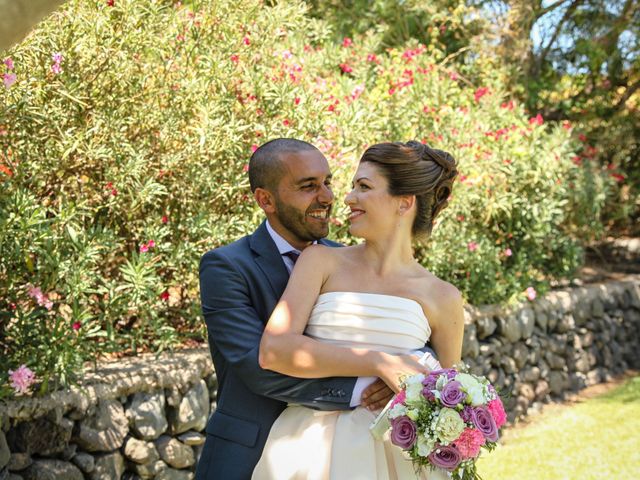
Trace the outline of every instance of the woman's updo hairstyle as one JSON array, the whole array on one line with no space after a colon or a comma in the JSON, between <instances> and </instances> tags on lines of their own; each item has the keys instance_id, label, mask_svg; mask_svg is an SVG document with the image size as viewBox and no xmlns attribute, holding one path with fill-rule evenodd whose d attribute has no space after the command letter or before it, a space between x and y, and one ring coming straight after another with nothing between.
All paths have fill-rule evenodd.
<instances>
[{"instance_id":1,"label":"woman's updo hairstyle","mask_svg":"<svg viewBox=\"0 0 640 480\"><path fill-rule=\"evenodd\" d=\"M389 183L388 191L392 196L415 195L417 202L417 212L412 228L412 234L417 237L428 236L432 231L434 219L447 204L457 172L455 159L447 152L432 148L417 141L412 141L405 143L398 142L377 144L368 148L363 155L360 162L367 162L375 164Z\"/></svg>"}]
</instances>

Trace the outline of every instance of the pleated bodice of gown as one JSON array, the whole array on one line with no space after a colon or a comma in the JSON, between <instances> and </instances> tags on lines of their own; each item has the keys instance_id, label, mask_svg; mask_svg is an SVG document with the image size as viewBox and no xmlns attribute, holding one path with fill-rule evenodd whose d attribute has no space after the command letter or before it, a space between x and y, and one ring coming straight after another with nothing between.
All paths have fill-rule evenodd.
<instances>
[{"instance_id":1,"label":"pleated bodice of gown","mask_svg":"<svg viewBox=\"0 0 640 480\"><path fill-rule=\"evenodd\" d=\"M368 428L377 415L361 407L345 411L319 411L296 405L289 405L275 422L271 430L261 458L254 471L253 480L385 480L422 479L437 480L449 478L445 472L435 471L416 476L412 463L399 448L390 443L387 435L383 441L375 441ZM378 294L353 292L328 292L319 295L311 314L305 333L312 338L339 346L361 348L399 354L421 349L430 337L431 329L420 304L413 300L402 297Z\"/></svg>"}]
</instances>

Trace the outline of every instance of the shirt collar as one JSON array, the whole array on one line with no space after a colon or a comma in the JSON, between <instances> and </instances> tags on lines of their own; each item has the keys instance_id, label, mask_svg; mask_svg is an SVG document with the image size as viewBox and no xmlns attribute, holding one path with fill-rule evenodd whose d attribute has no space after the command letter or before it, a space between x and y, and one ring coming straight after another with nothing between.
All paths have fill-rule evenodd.
<instances>
[{"instance_id":1,"label":"shirt collar","mask_svg":"<svg viewBox=\"0 0 640 480\"><path fill-rule=\"evenodd\" d=\"M276 232L267 219L266 223L266 227L268 232L275 244L278 249L279 253L282 255L288 252L293 251L300 253L300 251L292 246L280 235ZM317 241L314 241L313 244L317 244Z\"/></svg>"}]
</instances>

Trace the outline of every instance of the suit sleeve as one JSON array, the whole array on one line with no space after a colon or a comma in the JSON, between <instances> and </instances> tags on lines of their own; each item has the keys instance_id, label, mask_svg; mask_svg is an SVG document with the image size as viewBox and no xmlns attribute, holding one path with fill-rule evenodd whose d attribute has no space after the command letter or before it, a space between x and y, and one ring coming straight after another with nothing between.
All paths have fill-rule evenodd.
<instances>
[{"instance_id":1,"label":"suit sleeve","mask_svg":"<svg viewBox=\"0 0 640 480\"><path fill-rule=\"evenodd\" d=\"M320 379L300 379L261 369L258 362L259 346L266 319L261 319L252 304L248 292L248 285L244 277L237 269L223 254L216 250L212 250L203 256L200 263L200 286L202 310L207 327L209 342L224 358L230 367L254 393L291 403L295 403L322 410L339 410L350 409L349 404L356 379L349 377L336 377Z\"/></svg>"}]
</instances>

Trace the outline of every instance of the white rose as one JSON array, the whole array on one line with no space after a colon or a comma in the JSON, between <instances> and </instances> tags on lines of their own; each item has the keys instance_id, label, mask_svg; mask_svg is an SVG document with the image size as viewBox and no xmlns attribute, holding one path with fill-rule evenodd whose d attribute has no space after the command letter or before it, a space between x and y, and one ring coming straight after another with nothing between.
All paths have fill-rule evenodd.
<instances>
[{"instance_id":1,"label":"white rose","mask_svg":"<svg viewBox=\"0 0 640 480\"><path fill-rule=\"evenodd\" d=\"M388 415L390 419L396 418L407 414L407 408L403 405L399 403L397 403L389 410L389 414Z\"/></svg>"},{"instance_id":2,"label":"white rose","mask_svg":"<svg viewBox=\"0 0 640 480\"><path fill-rule=\"evenodd\" d=\"M411 420L415 422L418 419L419 415L419 411L416 409L408 409L406 413L406 414Z\"/></svg>"},{"instance_id":3,"label":"white rose","mask_svg":"<svg viewBox=\"0 0 640 480\"><path fill-rule=\"evenodd\" d=\"M424 387L422 383L425 377L423 374L417 374L410 377L405 380L406 390L406 403L411 405L415 405L419 404L425 400L422 395L422 391Z\"/></svg>"},{"instance_id":4,"label":"white rose","mask_svg":"<svg viewBox=\"0 0 640 480\"><path fill-rule=\"evenodd\" d=\"M425 457L431 453L435 446L435 440L425 435L420 435L417 442L418 453L420 456Z\"/></svg>"},{"instance_id":5,"label":"white rose","mask_svg":"<svg viewBox=\"0 0 640 480\"><path fill-rule=\"evenodd\" d=\"M462 373L456 374L455 380L461 383L462 389L469 395L470 401L473 406L481 405L485 403L485 393L486 387L470 374Z\"/></svg>"}]
</instances>

